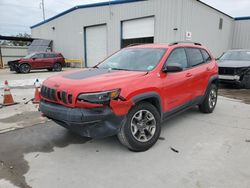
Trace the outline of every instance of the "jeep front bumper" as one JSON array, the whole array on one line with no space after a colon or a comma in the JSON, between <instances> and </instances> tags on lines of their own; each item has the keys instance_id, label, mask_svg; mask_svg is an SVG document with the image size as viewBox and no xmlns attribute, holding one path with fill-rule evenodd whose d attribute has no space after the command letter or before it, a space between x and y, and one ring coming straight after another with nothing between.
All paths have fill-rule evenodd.
<instances>
[{"instance_id":1,"label":"jeep front bumper","mask_svg":"<svg viewBox=\"0 0 250 188\"><path fill-rule=\"evenodd\" d=\"M97 138L102 138L115 135L118 133L122 125L126 120L126 116L118 116L113 113L109 107L84 109L86 108L71 108L60 105L54 103L50 103L45 101L40 101L40 110L44 115L58 124L84 137Z\"/></svg>"}]
</instances>

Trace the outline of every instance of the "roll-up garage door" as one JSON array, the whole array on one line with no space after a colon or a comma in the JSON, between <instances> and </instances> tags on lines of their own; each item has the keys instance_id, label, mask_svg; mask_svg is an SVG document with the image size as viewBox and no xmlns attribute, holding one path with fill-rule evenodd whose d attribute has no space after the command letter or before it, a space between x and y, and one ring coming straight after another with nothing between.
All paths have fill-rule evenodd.
<instances>
[{"instance_id":1,"label":"roll-up garage door","mask_svg":"<svg viewBox=\"0 0 250 188\"><path fill-rule=\"evenodd\" d=\"M146 18L141 18L132 20L124 21L122 23L122 47L124 47L127 45L134 43L153 43L154 39L154 17L150 17Z\"/></svg>"},{"instance_id":2,"label":"roll-up garage door","mask_svg":"<svg viewBox=\"0 0 250 188\"><path fill-rule=\"evenodd\" d=\"M107 26L105 25L97 25L99 26L95 26L87 27L85 29L85 54L85 59L87 67L93 67L107 56Z\"/></svg>"}]
</instances>

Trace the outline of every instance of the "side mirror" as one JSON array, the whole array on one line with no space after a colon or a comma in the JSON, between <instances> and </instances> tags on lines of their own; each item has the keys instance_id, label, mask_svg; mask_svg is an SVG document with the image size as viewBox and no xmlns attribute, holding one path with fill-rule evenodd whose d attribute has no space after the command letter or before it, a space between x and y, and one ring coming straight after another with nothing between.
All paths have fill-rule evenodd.
<instances>
[{"instance_id":1,"label":"side mirror","mask_svg":"<svg viewBox=\"0 0 250 188\"><path fill-rule=\"evenodd\" d=\"M179 72L183 71L183 67L179 64L177 63L172 64L166 65L164 66L162 71L165 73L170 72Z\"/></svg>"},{"instance_id":2,"label":"side mirror","mask_svg":"<svg viewBox=\"0 0 250 188\"><path fill-rule=\"evenodd\" d=\"M32 60L35 60L37 58L33 57Z\"/></svg>"}]
</instances>

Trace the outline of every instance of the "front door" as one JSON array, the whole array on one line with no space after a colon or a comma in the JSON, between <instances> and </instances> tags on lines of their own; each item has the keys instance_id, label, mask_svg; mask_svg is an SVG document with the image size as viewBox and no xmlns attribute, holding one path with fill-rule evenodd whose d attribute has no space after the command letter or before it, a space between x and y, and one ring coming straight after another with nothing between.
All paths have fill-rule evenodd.
<instances>
[{"instance_id":1,"label":"front door","mask_svg":"<svg viewBox=\"0 0 250 188\"><path fill-rule=\"evenodd\" d=\"M31 62L30 62L32 66L33 69L38 69L43 67L43 62L44 54L42 53L39 53L35 54L32 58Z\"/></svg>"},{"instance_id":2,"label":"front door","mask_svg":"<svg viewBox=\"0 0 250 188\"><path fill-rule=\"evenodd\" d=\"M192 79L192 75L189 69L188 68L188 62L185 50L184 48L177 48L172 51L166 62L167 65L175 64L179 64L183 67L183 71L179 72L171 73L164 73L166 74L163 82L164 86L164 107L165 111L168 111L183 106L191 100L191 90L190 79Z\"/></svg>"}]
</instances>

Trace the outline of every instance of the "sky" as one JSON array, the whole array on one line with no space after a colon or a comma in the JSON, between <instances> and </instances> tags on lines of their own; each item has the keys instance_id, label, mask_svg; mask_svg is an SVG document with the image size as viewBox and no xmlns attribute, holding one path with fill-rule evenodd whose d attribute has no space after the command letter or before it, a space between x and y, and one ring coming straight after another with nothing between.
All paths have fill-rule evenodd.
<instances>
[{"instance_id":1,"label":"sky","mask_svg":"<svg viewBox=\"0 0 250 188\"><path fill-rule=\"evenodd\" d=\"M41 6L41 0L0 0L0 35L15 35L19 33L30 33L30 26L42 21L43 19L42 11ZM250 16L250 0L204 0L202 1L228 14L233 17ZM108 1L106 0L44 0L45 4L45 15L47 19L57 14L74 6L99 2Z\"/></svg>"}]
</instances>

